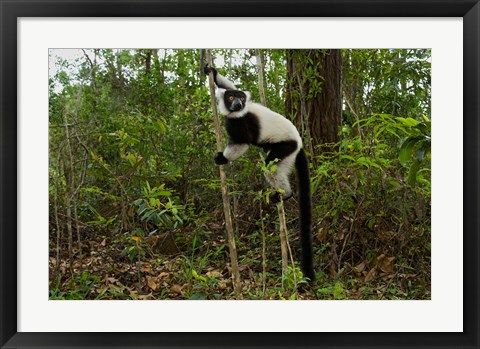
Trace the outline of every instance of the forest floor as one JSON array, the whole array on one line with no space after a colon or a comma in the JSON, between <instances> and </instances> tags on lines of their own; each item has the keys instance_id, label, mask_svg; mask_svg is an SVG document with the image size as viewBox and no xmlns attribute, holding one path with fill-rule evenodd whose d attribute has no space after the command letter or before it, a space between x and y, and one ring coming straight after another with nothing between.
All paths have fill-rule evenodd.
<instances>
[{"instance_id":1,"label":"forest floor","mask_svg":"<svg viewBox=\"0 0 480 349\"><path fill-rule=\"evenodd\" d=\"M235 299L231 277L228 249L223 234L223 228L216 219L205 223L209 232L198 233L186 228L174 230L168 234L162 234L141 238L129 234L110 236L106 232L90 231L87 238L82 243L82 256L77 250L70 266L67 246L62 246L59 261L53 243L50 252L50 299L187 299L200 300ZM375 263L363 261L355 265L345 264L341 270L337 270L323 258L323 269L317 272L317 280L312 284L301 278L299 267L295 267L296 276L290 266L282 281L280 247L277 237L273 233L266 236L265 257L262 256L262 237L239 235L237 244L243 299L318 299L322 300L409 299L430 299L430 272L428 263L419 264L417 270L413 270L391 256L381 254L375 258ZM189 246L175 240L172 236L193 236ZM290 243L295 252L298 242L292 236ZM265 275L263 271L263 262L265 258Z\"/></svg>"}]
</instances>

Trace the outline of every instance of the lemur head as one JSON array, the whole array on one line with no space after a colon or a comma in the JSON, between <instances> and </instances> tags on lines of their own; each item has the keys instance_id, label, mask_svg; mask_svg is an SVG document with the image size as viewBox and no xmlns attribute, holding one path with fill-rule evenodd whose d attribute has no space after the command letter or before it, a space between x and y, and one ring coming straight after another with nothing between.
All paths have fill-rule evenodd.
<instances>
[{"instance_id":1,"label":"lemur head","mask_svg":"<svg viewBox=\"0 0 480 349\"><path fill-rule=\"evenodd\" d=\"M218 89L217 93L217 97L219 102L219 108L221 113L226 116L233 117L240 117L244 115L248 112L247 103L250 99L250 93L246 91L235 90L229 89Z\"/></svg>"},{"instance_id":2,"label":"lemur head","mask_svg":"<svg viewBox=\"0 0 480 349\"><path fill-rule=\"evenodd\" d=\"M224 102L227 109L232 112L240 111L241 110L245 108L247 96L243 91L235 90L226 90L224 94Z\"/></svg>"}]
</instances>

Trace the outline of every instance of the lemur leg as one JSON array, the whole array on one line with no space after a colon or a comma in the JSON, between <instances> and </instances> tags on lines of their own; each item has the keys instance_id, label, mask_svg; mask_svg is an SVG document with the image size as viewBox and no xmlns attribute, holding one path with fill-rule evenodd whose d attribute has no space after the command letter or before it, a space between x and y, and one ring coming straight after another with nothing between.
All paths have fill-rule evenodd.
<instances>
[{"instance_id":1,"label":"lemur leg","mask_svg":"<svg viewBox=\"0 0 480 349\"><path fill-rule=\"evenodd\" d=\"M276 170L273 174L265 176L270 185L275 189L281 189L284 191L283 196L283 200L286 200L293 196L293 194L290 183L289 178L294 166L296 156L299 150L295 141L288 141L275 144L272 145L269 153L266 159L267 164L276 159L279 159ZM274 204L280 200L280 193L275 193L271 199Z\"/></svg>"},{"instance_id":2,"label":"lemur leg","mask_svg":"<svg viewBox=\"0 0 480 349\"><path fill-rule=\"evenodd\" d=\"M289 177L292 171L295 159L296 154L291 154L277 163L277 169L273 174L265 176L270 185L275 189L283 189L283 200L289 199L293 194L290 183ZM272 201L279 201L279 195L276 195L276 198Z\"/></svg>"},{"instance_id":3,"label":"lemur leg","mask_svg":"<svg viewBox=\"0 0 480 349\"><path fill-rule=\"evenodd\" d=\"M234 161L235 160L241 156L248 150L249 146L248 144L238 144L228 143L223 153L224 157L230 161Z\"/></svg>"},{"instance_id":4,"label":"lemur leg","mask_svg":"<svg viewBox=\"0 0 480 349\"><path fill-rule=\"evenodd\" d=\"M217 153L216 158L215 156L214 160L217 165L222 165L226 164L230 161L234 161L235 160L242 155L248 150L248 144L242 144L228 143L223 153L221 152Z\"/></svg>"}]
</instances>

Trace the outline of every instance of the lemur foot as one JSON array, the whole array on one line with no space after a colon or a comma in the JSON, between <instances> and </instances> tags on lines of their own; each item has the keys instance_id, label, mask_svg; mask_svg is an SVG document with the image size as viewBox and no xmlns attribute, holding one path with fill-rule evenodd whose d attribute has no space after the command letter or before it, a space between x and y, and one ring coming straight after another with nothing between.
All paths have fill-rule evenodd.
<instances>
[{"instance_id":1,"label":"lemur foot","mask_svg":"<svg viewBox=\"0 0 480 349\"><path fill-rule=\"evenodd\" d=\"M270 201L272 204L276 204L280 202L282 194L281 194L278 192L274 193L270 196ZM283 203L292 197L293 197L293 194L288 195L290 196L283 197Z\"/></svg>"},{"instance_id":2,"label":"lemur foot","mask_svg":"<svg viewBox=\"0 0 480 349\"><path fill-rule=\"evenodd\" d=\"M218 152L214 160L217 165L223 165L228 163L229 161L223 154L222 152Z\"/></svg>"}]
</instances>

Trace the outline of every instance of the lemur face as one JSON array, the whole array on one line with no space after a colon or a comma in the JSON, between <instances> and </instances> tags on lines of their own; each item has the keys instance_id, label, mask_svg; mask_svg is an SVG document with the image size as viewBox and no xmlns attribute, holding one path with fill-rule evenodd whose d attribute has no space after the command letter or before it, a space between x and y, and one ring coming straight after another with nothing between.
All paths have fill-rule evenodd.
<instances>
[{"instance_id":1,"label":"lemur face","mask_svg":"<svg viewBox=\"0 0 480 349\"><path fill-rule=\"evenodd\" d=\"M246 94L244 92L236 90L227 90L224 94L224 102L227 109L233 112L242 110L245 107L247 98Z\"/></svg>"}]
</instances>

